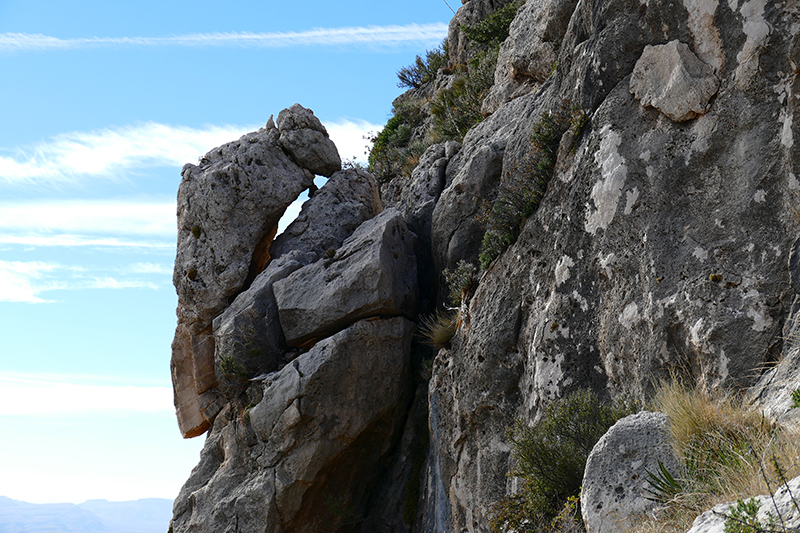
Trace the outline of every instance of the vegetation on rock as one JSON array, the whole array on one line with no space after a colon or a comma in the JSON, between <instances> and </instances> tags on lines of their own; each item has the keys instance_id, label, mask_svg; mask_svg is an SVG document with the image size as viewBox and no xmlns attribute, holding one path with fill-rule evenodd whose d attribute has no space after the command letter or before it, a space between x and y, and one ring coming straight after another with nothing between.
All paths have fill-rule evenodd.
<instances>
[{"instance_id":1,"label":"vegetation on rock","mask_svg":"<svg viewBox=\"0 0 800 533\"><path fill-rule=\"evenodd\" d=\"M567 523L572 527L581 527L578 513L572 513L573 521L565 520L564 509L575 505L575 500L579 495L587 458L595 444L616 421L634 412L632 407L622 402L612 404L601 402L594 392L587 390L579 390L546 406L538 423L530 426L519 419L509 431L508 435L516 467L511 473L522 481L520 493L505 498L495 504L490 525L493 532L499 533L509 528L519 532L564 531Z\"/></svg>"},{"instance_id":2,"label":"vegetation on rock","mask_svg":"<svg viewBox=\"0 0 800 533\"><path fill-rule=\"evenodd\" d=\"M668 415L671 438L674 447L684 466L683 472L660 473L652 475L651 485L664 506L657 519L645 519L635 531L640 532L682 532L689 529L693 520L701 513L720 503L740 501L743 494L773 494L790 479L800 474L800 440L794 432L773 425L760 411L749 406L742 397L730 392L713 395L699 388L689 389L676 382L663 385L654 400L654 408ZM734 505L725 530L737 532L782 531L778 528L753 529L752 504ZM667 476L673 478L674 482L667 482Z\"/></svg>"},{"instance_id":3,"label":"vegetation on rock","mask_svg":"<svg viewBox=\"0 0 800 533\"><path fill-rule=\"evenodd\" d=\"M544 112L534 126L530 138L527 158L521 167L505 173L502 179L494 202L485 202L481 218L485 231L480 254L481 267L485 270L503 251L516 242L525 220L537 210L546 190L553 173L560 140L563 134L569 129L575 137L581 134L587 122L587 116L583 111L567 101L563 101L559 107L551 112Z\"/></svg>"}]
</instances>

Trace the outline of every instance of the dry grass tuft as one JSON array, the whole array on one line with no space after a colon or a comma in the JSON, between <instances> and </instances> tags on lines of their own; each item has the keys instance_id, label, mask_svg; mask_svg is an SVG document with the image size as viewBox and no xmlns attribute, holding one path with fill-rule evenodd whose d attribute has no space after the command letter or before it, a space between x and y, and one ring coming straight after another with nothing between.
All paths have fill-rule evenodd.
<instances>
[{"instance_id":1,"label":"dry grass tuft","mask_svg":"<svg viewBox=\"0 0 800 533\"><path fill-rule=\"evenodd\" d=\"M654 409L668 414L673 445L684 466L683 472L670 473L679 480L683 490L668 501L655 518L645 520L634 530L638 533L669 533L688 530L696 516L717 504L757 495L774 493L786 481L800 475L800 435L771 423L761 412L744 404L741 397L715 395L699 390L690 390L675 382L663 385L655 399Z\"/></svg>"},{"instance_id":2,"label":"dry grass tuft","mask_svg":"<svg viewBox=\"0 0 800 533\"><path fill-rule=\"evenodd\" d=\"M424 344L437 348L449 348L451 341L458 329L459 325L458 315L457 311L443 311L439 310L435 314L421 318L418 334Z\"/></svg>"}]
</instances>

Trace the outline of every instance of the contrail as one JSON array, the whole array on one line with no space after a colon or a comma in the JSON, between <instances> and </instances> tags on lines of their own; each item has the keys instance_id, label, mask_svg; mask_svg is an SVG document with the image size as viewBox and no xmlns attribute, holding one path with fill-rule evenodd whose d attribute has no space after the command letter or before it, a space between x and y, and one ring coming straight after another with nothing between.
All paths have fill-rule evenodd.
<instances>
[{"instance_id":1,"label":"contrail","mask_svg":"<svg viewBox=\"0 0 800 533\"><path fill-rule=\"evenodd\" d=\"M247 33L232 32L224 33L204 33L159 37L97 37L64 39L40 34L14 33L0 33L0 52L16 52L58 50L114 46L180 46L184 47L203 46L227 46L279 48L283 47L312 46L373 45L386 46L417 42L437 42L447 36L447 24L442 23L332 28L320 28L297 32Z\"/></svg>"}]
</instances>

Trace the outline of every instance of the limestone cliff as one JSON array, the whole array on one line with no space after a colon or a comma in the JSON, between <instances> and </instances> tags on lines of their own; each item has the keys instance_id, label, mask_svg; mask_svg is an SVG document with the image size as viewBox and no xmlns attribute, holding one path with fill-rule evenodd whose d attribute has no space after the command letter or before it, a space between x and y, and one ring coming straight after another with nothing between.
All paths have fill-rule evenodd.
<instances>
[{"instance_id":1,"label":"limestone cliff","mask_svg":"<svg viewBox=\"0 0 800 533\"><path fill-rule=\"evenodd\" d=\"M800 5L796 1L529 0L519 9L499 52L493 84L480 107L486 116L459 141L429 145L413 172L380 185L365 170L343 169L325 131L310 111L295 105L261 130L211 152L196 166L185 167L179 195L179 236L175 275L180 307L172 364L179 423L185 437L209 431L201 460L176 501L173 531L274 531L488 531L489 506L515 489L504 431L514 419L535 420L544 406L574 390L590 388L602 398L649 398L658 379L677 373L703 387L749 387L779 415L786 411L787 391L800 386L793 357L778 368L780 379L762 369L789 352L783 340L797 306L797 224L791 213L800 202L794 115L800 104ZM463 303L457 332L448 347L432 354L413 336L418 315L440 306L445 294L443 271L466 261L477 265L485 228L478 217L521 173L530 172L534 131L556 114L574 122L556 128L554 168L536 210L514 229L517 240L484 267L473 296ZM461 30L508 4L489 0L465 0L450 29L450 64L406 98L428 98L453 84L453 70L481 51L470 47ZM273 241L278 218L299 193L312 185L313 174L332 175L286 232ZM414 135L426 136L427 120Z\"/></svg>"}]
</instances>

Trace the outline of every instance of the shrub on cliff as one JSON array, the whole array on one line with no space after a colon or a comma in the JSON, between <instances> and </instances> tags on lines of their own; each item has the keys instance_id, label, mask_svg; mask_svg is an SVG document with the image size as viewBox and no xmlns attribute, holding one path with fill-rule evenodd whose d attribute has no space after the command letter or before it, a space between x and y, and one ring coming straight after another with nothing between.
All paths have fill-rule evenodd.
<instances>
[{"instance_id":1,"label":"shrub on cliff","mask_svg":"<svg viewBox=\"0 0 800 533\"><path fill-rule=\"evenodd\" d=\"M530 137L529 151L525 161L521 167L507 172L502 178L495 202L485 202L481 219L485 232L480 254L481 267L486 270L491 262L517 240L524 221L537 210L554 170L560 139L569 128L575 136L579 136L586 124L586 116L584 112L565 100L558 108L551 112L543 112L534 127Z\"/></svg>"},{"instance_id":2,"label":"shrub on cliff","mask_svg":"<svg viewBox=\"0 0 800 533\"><path fill-rule=\"evenodd\" d=\"M601 402L591 390L581 390L553 402L546 407L539 422L530 426L519 419L508 432L516 467L511 473L522 480L520 493L505 498L494 506L490 524L492 532L498 533L511 527L517 532L530 531L554 531L556 526L562 531L566 526L564 509L568 509L579 493L587 458L597 441L616 421L632 413L633 409L625 403L615 403ZM573 514L573 521L579 517Z\"/></svg>"},{"instance_id":3,"label":"shrub on cliff","mask_svg":"<svg viewBox=\"0 0 800 533\"><path fill-rule=\"evenodd\" d=\"M449 59L447 41L445 40L439 47L426 51L424 58L418 55L415 61L412 65L402 68L397 72L398 80L398 87L415 88L419 88L425 83L434 81L438 71L443 67L447 66Z\"/></svg>"}]
</instances>

